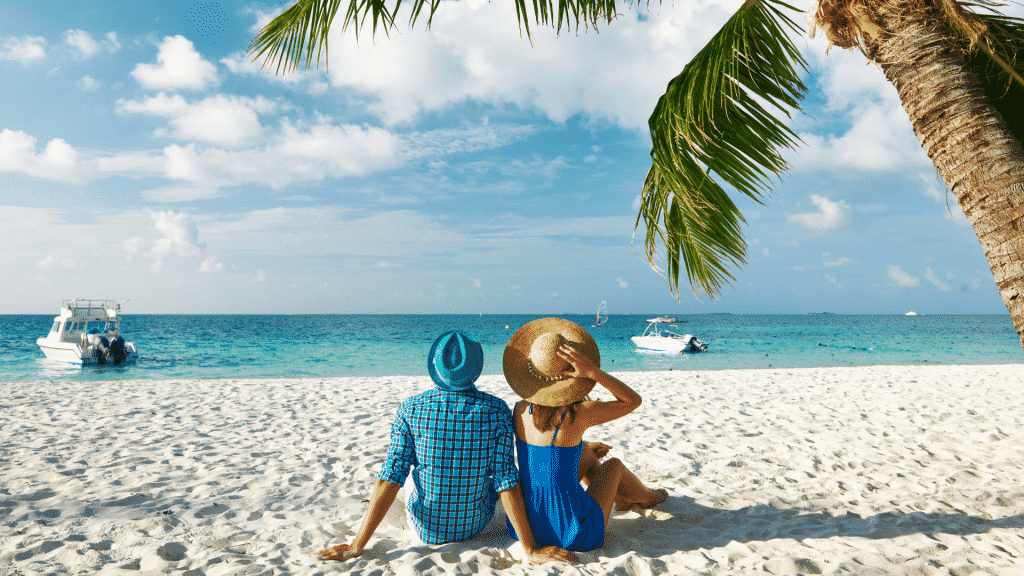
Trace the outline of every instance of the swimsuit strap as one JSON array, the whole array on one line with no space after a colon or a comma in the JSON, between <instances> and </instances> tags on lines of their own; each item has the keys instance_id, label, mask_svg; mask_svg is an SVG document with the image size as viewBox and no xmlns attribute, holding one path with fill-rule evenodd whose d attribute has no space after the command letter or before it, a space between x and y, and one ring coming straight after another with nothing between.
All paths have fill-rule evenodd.
<instances>
[{"instance_id":1,"label":"swimsuit strap","mask_svg":"<svg viewBox=\"0 0 1024 576\"><path fill-rule=\"evenodd\" d=\"M565 416L568 411L567 407L563 412L559 424L555 428L554 432L552 437L551 446L554 447L554 443L559 429L561 425L564 421Z\"/></svg>"},{"instance_id":2,"label":"swimsuit strap","mask_svg":"<svg viewBox=\"0 0 1024 576\"><path fill-rule=\"evenodd\" d=\"M560 420L558 425L556 425L552 438L551 442L551 446L554 447L554 442L557 435L559 429L561 425L564 421L565 416L568 411L567 407L563 412ZM532 416L533 409L532 411L533 406L531 402L528 406L528 411Z\"/></svg>"}]
</instances>

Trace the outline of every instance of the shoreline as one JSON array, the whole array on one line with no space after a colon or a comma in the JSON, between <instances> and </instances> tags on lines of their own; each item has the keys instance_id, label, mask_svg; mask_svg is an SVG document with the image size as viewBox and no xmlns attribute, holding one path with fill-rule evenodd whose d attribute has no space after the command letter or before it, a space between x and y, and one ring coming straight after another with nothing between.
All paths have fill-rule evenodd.
<instances>
[{"instance_id":1,"label":"shoreline","mask_svg":"<svg viewBox=\"0 0 1024 576\"><path fill-rule=\"evenodd\" d=\"M703 371L613 372L644 396L644 404L631 415L588 432L587 439L603 441L646 483L669 490L669 501L653 510L613 512L604 549L581 554L581 569L591 574L932 573L1016 574L1024 546L1024 364L775 368ZM426 376L241 379L236 378L94 381L10 382L0 397L0 572L26 574L228 574L443 573L559 574L565 565L518 565L522 550L506 533L437 547L414 543L399 514L384 522L362 557L344 564L320 562L313 552L355 534L386 449L391 421L399 401L432 385ZM511 402L516 399L499 375L482 376L477 387Z\"/></svg>"}]
</instances>

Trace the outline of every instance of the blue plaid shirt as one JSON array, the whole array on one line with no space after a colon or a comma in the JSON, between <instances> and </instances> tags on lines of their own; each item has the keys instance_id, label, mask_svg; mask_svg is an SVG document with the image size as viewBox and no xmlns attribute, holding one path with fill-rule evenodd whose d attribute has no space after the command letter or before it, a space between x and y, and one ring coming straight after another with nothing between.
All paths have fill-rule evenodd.
<instances>
[{"instance_id":1,"label":"blue plaid shirt","mask_svg":"<svg viewBox=\"0 0 1024 576\"><path fill-rule=\"evenodd\" d=\"M492 518L498 493L515 487L519 480L513 451L514 439L511 410L501 399L474 389L464 392L449 392L436 388L407 399L400 405L391 432L388 455L377 478L402 486L411 468L415 490L409 495L408 504L417 534L426 543L437 544L468 539L483 529Z\"/></svg>"}]
</instances>

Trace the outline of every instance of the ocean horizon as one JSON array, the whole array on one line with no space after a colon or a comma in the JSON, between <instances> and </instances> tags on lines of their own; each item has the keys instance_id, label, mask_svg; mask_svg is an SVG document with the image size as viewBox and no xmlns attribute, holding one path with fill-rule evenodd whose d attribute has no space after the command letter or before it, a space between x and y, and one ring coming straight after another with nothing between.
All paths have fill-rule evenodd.
<instances>
[{"instance_id":1,"label":"ocean horizon","mask_svg":"<svg viewBox=\"0 0 1024 576\"><path fill-rule=\"evenodd\" d=\"M451 329L462 329L480 340L485 354L484 374L500 374L503 347L514 331L531 320L551 314L122 314L121 334L139 348L139 361L127 366L84 367L45 359L35 341L49 330L54 314L0 315L0 340L6 352L0 359L0 380L13 381L64 379L148 379L293 378L351 376L426 376L426 354L438 334ZM587 328L600 346L603 368L608 371L705 370L891 365L1007 364L1024 363L1024 355L1009 315L884 315L817 313L793 314L743 314L717 312L676 315L678 332L692 334L709 345L706 353L669 355L640 351L629 338L643 333L647 319L663 314L611 314L605 324L596 328L594 314L558 314Z\"/></svg>"}]
</instances>

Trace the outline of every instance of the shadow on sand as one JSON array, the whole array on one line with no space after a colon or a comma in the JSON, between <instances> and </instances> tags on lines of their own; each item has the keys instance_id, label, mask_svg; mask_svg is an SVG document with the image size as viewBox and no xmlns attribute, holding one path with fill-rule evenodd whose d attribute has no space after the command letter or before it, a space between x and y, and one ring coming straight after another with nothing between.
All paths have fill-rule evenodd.
<instances>
[{"instance_id":1,"label":"shadow on sand","mask_svg":"<svg viewBox=\"0 0 1024 576\"><path fill-rule=\"evenodd\" d=\"M687 551L702 548L709 549L724 546L733 541L744 543L782 538L799 540L810 538L851 537L874 539L884 539L916 534L926 535L939 533L963 536L984 533L994 528L1013 529L1024 528L1024 514L993 519L974 516L964 513L914 512L904 513L897 510L881 513L865 518L851 512L835 516L827 512L804 508L777 508L767 505L750 506L735 510L726 510L704 506L687 496L672 496L659 507L669 518L659 517L655 524L644 527L654 530L667 530L670 534L659 534L660 538L667 537L677 543L679 551Z\"/></svg>"}]
</instances>

